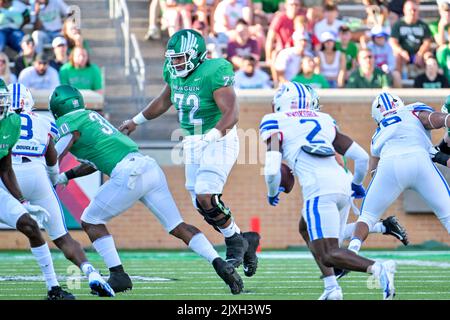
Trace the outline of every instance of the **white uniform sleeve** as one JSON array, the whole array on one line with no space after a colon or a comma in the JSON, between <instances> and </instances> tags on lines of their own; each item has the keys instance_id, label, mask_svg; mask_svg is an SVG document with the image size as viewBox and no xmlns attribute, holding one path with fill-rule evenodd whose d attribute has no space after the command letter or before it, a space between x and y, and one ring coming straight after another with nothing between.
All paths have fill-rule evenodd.
<instances>
[{"instance_id":1,"label":"white uniform sleeve","mask_svg":"<svg viewBox=\"0 0 450 320\"><path fill-rule=\"evenodd\" d=\"M355 165L354 174L352 182L357 185L361 185L367 172L369 164L369 156L365 150L357 143L353 142L344 155L345 156L355 161Z\"/></svg>"},{"instance_id":2,"label":"white uniform sleeve","mask_svg":"<svg viewBox=\"0 0 450 320\"><path fill-rule=\"evenodd\" d=\"M278 120L273 117L273 114L267 114L262 120L259 129L261 138L265 141L272 135L276 133L280 133L281 131L279 127L279 125Z\"/></svg>"},{"instance_id":3,"label":"white uniform sleeve","mask_svg":"<svg viewBox=\"0 0 450 320\"><path fill-rule=\"evenodd\" d=\"M59 157L63 152L69 144L71 140L73 135L70 132L59 139L60 140L56 143L55 148Z\"/></svg>"}]
</instances>

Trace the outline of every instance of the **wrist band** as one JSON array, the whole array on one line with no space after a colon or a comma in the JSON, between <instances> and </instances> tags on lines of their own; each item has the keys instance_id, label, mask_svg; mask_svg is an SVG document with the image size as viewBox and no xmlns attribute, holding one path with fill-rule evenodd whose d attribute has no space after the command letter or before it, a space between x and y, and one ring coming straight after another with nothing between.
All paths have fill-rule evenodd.
<instances>
[{"instance_id":1,"label":"wrist band","mask_svg":"<svg viewBox=\"0 0 450 320\"><path fill-rule=\"evenodd\" d=\"M20 197L19 197L18 201L23 204L25 201L26 203L26 199L22 196Z\"/></svg>"},{"instance_id":2,"label":"wrist band","mask_svg":"<svg viewBox=\"0 0 450 320\"><path fill-rule=\"evenodd\" d=\"M437 128L432 124L431 118L431 115L435 113L434 112L430 112L432 113L429 113L428 118L429 123L432 128L435 129Z\"/></svg>"},{"instance_id":3,"label":"wrist band","mask_svg":"<svg viewBox=\"0 0 450 320\"><path fill-rule=\"evenodd\" d=\"M144 123L148 121L147 117L146 119L142 112L141 112L136 115L136 116L132 118L132 121L137 125L143 124Z\"/></svg>"}]
</instances>

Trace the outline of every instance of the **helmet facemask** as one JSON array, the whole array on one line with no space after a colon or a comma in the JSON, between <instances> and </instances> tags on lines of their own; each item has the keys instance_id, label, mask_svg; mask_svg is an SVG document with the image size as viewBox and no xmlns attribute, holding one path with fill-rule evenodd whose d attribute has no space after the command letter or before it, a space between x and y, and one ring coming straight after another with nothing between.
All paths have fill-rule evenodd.
<instances>
[{"instance_id":1,"label":"helmet facemask","mask_svg":"<svg viewBox=\"0 0 450 320\"><path fill-rule=\"evenodd\" d=\"M10 93L6 90L1 90L0 93L0 121L4 119L7 115L11 106L11 97Z\"/></svg>"},{"instance_id":2,"label":"helmet facemask","mask_svg":"<svg viewBox=\"0 0 450 320\"><path fill-rule=\"evenodd\" d=\"M191 49L186 52L179 53L175 53L174 50L166 50L165 56L168 60L167 66L172 76L179 77L186 77L191 71L195 69L196 66L194 65L193 61L197 56L197 51ZM174 60L181 60L181 58L184 58L181 63L174 63Z\"/></svg>"}]
</instances>

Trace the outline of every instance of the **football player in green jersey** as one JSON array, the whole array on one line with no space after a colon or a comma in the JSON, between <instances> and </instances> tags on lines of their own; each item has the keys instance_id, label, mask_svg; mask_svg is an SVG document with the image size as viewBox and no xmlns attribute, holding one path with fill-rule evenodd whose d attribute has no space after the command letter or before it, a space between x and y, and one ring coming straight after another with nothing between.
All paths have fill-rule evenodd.
<instances>
[{"instance_id":1,"label":"football player in green jersey","mask_svg":"<svg viewBox=\"0 0 450 320\"><path fill-rule=\"evenodd\" d=\"M94 247L103 259L110 271L108 282L115 292L121 292L132 288L131 279L124 270L111 235L106 227L108 221L130 208L139 200L154 213L167 232L185 242L191 249L211 263L219 276L228 284L233 294L239 294L243 288L243 281L231 264L223 260L204 235L195 227L184 222L170 192L163 172L154 159L139 153L137 144L115 128L97 112L85 109L83 97L76 88L66 85L56 87L50 98L49 108L55 118L61 138L56 145L60 160L70 151L82 164L61 174L58 178L58 184L65 184L71 179L87 175L98 170L111 178L104 183L82 215L81 220L82 227L92 242Z\"/></svg>"},{"instance_id":2,"label":"football player in green jersey","mask_svg":"<svg viewBox=\"0 0 450 320\"><path fill-rule=\"evenodd\" d=\"M11 151L13 147L19 139L21 128L21 120L20 116L14 113L8 114L8 110L11 106L11 94L7 91L6 86L0 84L0 178L4 185L0 189L0 222L4 223L11 227L16 229L25 235L29 241L32 253L36 259L44 276L48 289L47 299L52 300L72 300L76 297L61 288L57 280L49 248L42 235L39 229L39 225L30 215L34 216L37 221L43 222L47 221L49 213L41 207L36 205L31 205L23 196L15 176L12 165Z\"/></svg>"},{"instance_id":3,"label":"football player in green jersey","mask_svg":"<svg viewBox=\"0 0 450 320\"><path fill-rule=\"evenodd\" d=\"M185 161L186 188L190 192L194 206L209 224L224 235L227 248L226 257L236 268L243 263L245 275L250 276L255 274L257 266L256 250L259 244L259 234L252 232L242 233L232 217L231 212L221 199L223 188L230 172L238 157L239 147L236 125L238 118L238 105L233 86L234 76L232 65L225 59L206 59L207 52L204 39L197 31L185 29L177 32L168 40L163 76L166 83L159 96L150 102L144 110L132 119L126 121L118 128L130 134L138 125L161 115L174 105L178 112L181 127L184 131L183 149Z\"/></svg>"},{"instance_id":4,"label":"football player in green jersey","mask_svg":"<svg viewBox=\"0 0 450 320\"><path fill-rule=\"evenodd\" d=\"M450 130L448 127L444 136L438 146L433 146L430 150L430 154L432 158L433 162L435 162L445 166L450 167ZM450 96L447 96L445 103L442 105L441 112L449 114L447 117L450 116L449 112L450 110Z\"/></svg>"}]
</instances>

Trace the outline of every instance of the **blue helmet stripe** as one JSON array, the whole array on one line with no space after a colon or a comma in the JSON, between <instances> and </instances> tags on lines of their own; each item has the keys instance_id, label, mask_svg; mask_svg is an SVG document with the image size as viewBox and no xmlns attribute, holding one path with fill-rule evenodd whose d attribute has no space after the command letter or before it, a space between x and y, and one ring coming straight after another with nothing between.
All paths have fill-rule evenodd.
<instances>
[{"instance_id":1,"label":"blue helmet stripe","mask_svg":"<svg viewBox=\"0 0 450 320\"><path fill-rule=\"evenodd\" d=\"M15 102L16 90L16 86L17 85L13 84L13 89L12 87L13 91L12 98L13 100L11 104L14 110L15 106Z\"/></svg>"},{"instance_id":2,"label":"blue helmet stripe","mask_svg":"<svg viewBox=\"0 0 450 320\"><path fill-rule=\"evenodd\" d=\"M389 110L390 108L389 109L389 104L388 102L389 100L386 101L385 93L382 93L380 96L381 99L385 108L385 110Z\"/></svg>"},{"instance_id":3,"label":"blue helmet stripe","mask_svg":"<svg viewBox=\"0 0 450 320\"><path fill-rule=\"evenodd\" d=\"M16 83L15 85L17 85L17 97L16 99L17 109L21 108L20 107L20 84Z\"/></svg>"},{"instance_id":4,"label":"blue helmet stripe","mask_svg":"<svg viewBox=\"0 0 450 320\"><path fill-rule=\"evenodd\" d=\"M296 82L292 82L295 86L298 92L299 98L299 109L304 109L304 104L305 98L304 100L305 94L304 90L301 85L299 86Z\"/></svg>"}]
</instances>

